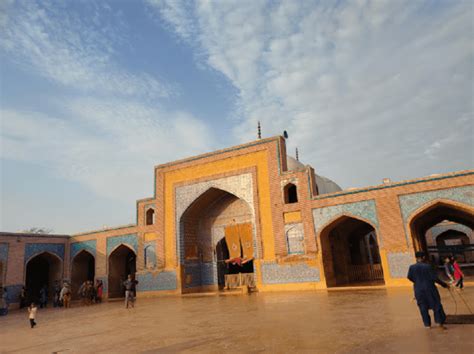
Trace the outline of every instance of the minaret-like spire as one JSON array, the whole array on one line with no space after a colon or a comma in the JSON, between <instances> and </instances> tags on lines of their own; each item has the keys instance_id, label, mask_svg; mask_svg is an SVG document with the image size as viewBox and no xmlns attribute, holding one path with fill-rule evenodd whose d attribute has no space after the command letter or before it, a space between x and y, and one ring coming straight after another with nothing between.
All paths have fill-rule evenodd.
<instances>
[{"instance_id":1,"label":"minaret-like spire","mask_svg":"<svg viewBox=\"0 0 474 354\"><path fill-rule=\"evenodd\" d=\"M261 125L259 120L258 123L258 139L261 139Z\"/></svg>"},{"instance_id":2,"label":"minaret-like spire","mask_svg":"<svg viewBox=\"0 0 474 354\"><path fill-rule=\"evenodd\" d=\"M297 146L296 149L296 160L299 161L299 152Z\"/></svg>"}]
</instances>

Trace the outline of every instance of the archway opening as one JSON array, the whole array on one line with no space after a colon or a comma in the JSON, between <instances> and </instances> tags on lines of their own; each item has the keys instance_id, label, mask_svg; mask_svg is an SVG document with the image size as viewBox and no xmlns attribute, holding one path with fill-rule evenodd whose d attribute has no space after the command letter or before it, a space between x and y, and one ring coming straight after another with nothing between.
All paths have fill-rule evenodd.
<instances>
[{"instance_id":1,"label":"archway opening","mask_svg":"<svg viewBox=\"0 0 474 354\"><path fill-rule=\"evenodd\" d=\"M79 298L78 291L81 285L86 281L93 281L95 276L95 260L94 256L90 253L82 249L74 258L72 262L71 274L72 292L73 299Z\"/></svg>"},{"instance_id":2,"label":"archway opening","mask_svg":"<svg viewBox=\"0 0 474 354\"><path fill-rule=\"evenodd\" d=\"M343 216L326 227L321 233L321 241L323 261L324 268L327 286L330 287L356 285L377 285L384 284L384 279L376 233L375 229L368 223L352 217Z\"/></svg>"},{"instance_id":3,"label":"archway opening","mask_svg":"<svg viewBox=\"0 0 474 354\"><path fill-rule=\"evenodd\" d=\"M252 221L252 211L245 201L228 192L215 188L210 188L192 203L183 214L180 220L180 242L182 242L180 260L182 271L182 293L223 289L227 274L250 273L253 278L253 265L254 249ZM232 253L228 250L229 236L232 238Z\"/></svg>"},{"instance_id":4,"label":"archway opening","mask_svg":"<svg viewBox=\"0 0 474 354\"><path fill-rule=\"evenodd\" d=\"M284 188L284 200L286 204L295 203L299 202L298 201L297 188L297 186L292 183L288 183Z\"/></svg>"},{"instance_id":5,"label":"archway opening","mask_svg":"<svg viewBox=\"0 0 474 354\"><path fill-rule=\"evenodd\" d=\"M46 285L48 290L48 300L52 300L54 283L61 280L62 267L61 265L62 261L58 257L47 252L45 252L35 256L29 260L26 266L26 274L25 281L28 297L28 301L34 301L38 303L40 298L40 291L42 287Z\"/></svg>"},{"instance_id":6,"label":"archway opening","mask_svg":"<svg viewBox=\"0 0 474 354\"><path fill-rule=\"evenodd\" d=\"M443 257L450 255L456 256L465 274L470 275L474 274L474 260L473 256L474 246L472 231L474 228L474 214L468 207L464 208L456 205L452 205L445 202L439 202L420 212L412 219L409 226L415 251L423 251L427 253L429 259L438 266L441 274ZM437 235L436 233L444 228L444 230ZM453 230L457 228L461 230Z\"/></svg>"},{"instance_id":7,"label":"archway opening","mask_svg":"<svg viewBox=\"0 0 474 354\"><path fill-rule=\"evenodd\" d=\"M125 290L122 283L127 279L128 275L132 275L132 279L135 279L136 267L136 255L134 251L125 245L120 245L110 254L109 258L108 281L108 298L119 298L125 296Z\"/></svg>"},{"instance_id":8,"label":"archway opening","mask_svg":"<svg viewBox=\"0 0 474 354\"><path fill-rule=\"evenodd\" d=\"M151 208L146 211L146 225L153 225L155 222L155 213L153 208Z\"/></svg>"}]
</instances>

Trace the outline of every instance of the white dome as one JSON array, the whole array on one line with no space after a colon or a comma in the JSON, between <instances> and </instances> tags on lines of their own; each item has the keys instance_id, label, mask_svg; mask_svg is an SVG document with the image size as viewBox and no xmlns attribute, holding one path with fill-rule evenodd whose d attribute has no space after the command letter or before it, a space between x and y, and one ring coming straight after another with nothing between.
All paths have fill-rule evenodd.
<instances>
[{"instance_id":1,"label":"white dome","mask_svg":"<svg viewBox=\"0 0 474 354\"><path fill-rule=\"evenodd\" d=\"M306 169L304 168L306 168L304 164L292 157L287 155L287 167L288 171L301 171Z\"/></svg>"},{"instance_id":2,"label":"white dome","mask_svg":"<svg viewBox=\"0 0 474 354\"><path fill-rule=\"evenodd\" d=\"M342 188L333 181L325 177L317 175L315 175L316 179L316 184L318 188L318 191L319 195L324 194L334 193L340 191L342 191Z\"/></svg>"}]
</instances>

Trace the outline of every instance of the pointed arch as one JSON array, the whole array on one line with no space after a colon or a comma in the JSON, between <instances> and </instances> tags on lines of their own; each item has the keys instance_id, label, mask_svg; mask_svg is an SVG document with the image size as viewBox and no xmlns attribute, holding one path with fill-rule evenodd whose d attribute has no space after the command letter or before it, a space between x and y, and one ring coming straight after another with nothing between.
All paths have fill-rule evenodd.
<instances>
[{"instance_id":1,"label":"pointed arch","mask_svg":"<svg viewBox=\"0 0 474 354\"><path fill-rule=\"evenodd\" d=\"M283 189L284 200L285 204L290 204L299 202L298 201L298 197L297 186L294 184L290 182L291 183L286 184Z\"/></svg>"},{"instance_id":2,"label":"pointed arch","mask_svg":"<svg viewBox=\"0 0 474 354\"><path fill-rule=\"evenodd\" d=\"M318 236L321 246L324 270L326 281L328 287L341 286L349 284L366 283L369 285L375 285L382 284L384 280L383 274L383 270L380 260L377 238L377 231L376 226L370 221L363 218L345 213L336 216L327 222L319 231ZM375 244L370 245L370 239L373 237ZM366 236L371 233L374 235L369 238Z\"/></svg>"},{"instance_id":3,"label":"pointed arch","mask_svg":"<svg viewBox=\"0 0 474 354\"><path fill-rule=\"evenodd\" d=\"M28 290L29 301L38 301L40 296L40 290L44 285L48 289L48 294L52 294L55 281L61 281L63 273L63 260L55 253L48 251L43 251L35 254L28 258L25 263L24 274L24 283ZM50 295L49 300L52 298Z\"/></svg>"},{"instance_id":4,"label":"pointed arch","mask_svg":"<svg viewBox=\"0 0 474 354\"><path fill-rule=\"evenodd\" d=\"M136 253L133 247L125 243L121 243L112 249L108 257L108 297L113 298L124 297L124 290L122 284L129 274L135 279L136 267Z\"/></svg>"}]
</instances>

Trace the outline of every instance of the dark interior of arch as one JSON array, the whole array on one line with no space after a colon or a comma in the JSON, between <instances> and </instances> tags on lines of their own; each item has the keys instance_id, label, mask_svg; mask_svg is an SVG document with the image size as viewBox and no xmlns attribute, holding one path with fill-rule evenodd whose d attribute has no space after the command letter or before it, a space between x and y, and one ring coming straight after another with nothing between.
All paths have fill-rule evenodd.
<instances>
[{"instance_id":1,"label":"dark interior of arch","mask_svg":"<svg viewBox=\"0 0 474 354\"><path fill-rule=\"evenodd\" d=\"M81 285L87 280L94 281L95 273L95 259L93 255L86 251L82 251L74 257L72 262L71 273L72 293L73 299L78 299L78 291Z\"/></svg>"},{"instance_id":2,"label":"dark interior of arch","mask_svg":"<svg viewBox=\"0 0 474 354\"><path fill-rule=\"evenodd\" d=\"M33 258L27 263L25 284L27 291L28 302L34 301L34 302L38 303L40 298L40 289L45 285L48 287L48 301L52 300L54 281L61 281L61 261L56 257L48 253L41 253Z\"/></svg>"},{"instance_id":3,"label":"dark interior of arch","mask_svg":"<svg viewBox=\"0 0 474 354\"><path fill-rule=\"evenodd\" d=\"M284 188L284 195L285 203L288 204L292 203L296 203L298 202L297 189L296 185L289 183Z\"/></svg>"},{"instance_id":4,"label":"dark interior of arch","mask_svg":"<svg viewBox=\"0 0 474 354\"><path fill-rule=\"evenodd\" d=\"M368 285L384 284L383 273L378 245L374 228L369 224L363 221L345 216L326 227L321 234L321 241L323 257L323 264L325 273L326 281L328 287L342 286L364 283Z\"/></svg>"},{"instance_id":5,"label":"dark interior of arch","mask_svg":"<svg viewBox=\"0 0 474 354\"><path fill-rule=\"evenodd\" d=\"M108 282L108 294L109 298L117 298L125 296L125 290L122 283L127 279L128 275L132 275L133 280L135 278L136 268L136 254L128 247L124 245L121 245L113 251L109 257Z\"/></svg>"},{"instance_id":6,"label":"dark interior of arch","mask_svg":"<svg viewBox=\"0 0 474 354\"><path fill-rule=\"evenodd\" d=\"M449 221L467 226L472 229L474 229L474 215L466 210L445 204L441 203L430 208L412 220L410 227L411 229L415 251L419 251L421 250L429 253L426 237L425 236L428 229L443 221Z\"/></svg>"}]
</instances>

